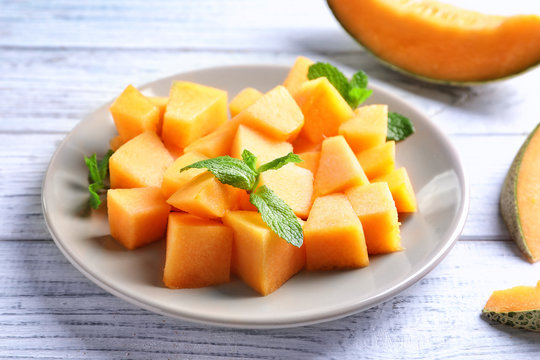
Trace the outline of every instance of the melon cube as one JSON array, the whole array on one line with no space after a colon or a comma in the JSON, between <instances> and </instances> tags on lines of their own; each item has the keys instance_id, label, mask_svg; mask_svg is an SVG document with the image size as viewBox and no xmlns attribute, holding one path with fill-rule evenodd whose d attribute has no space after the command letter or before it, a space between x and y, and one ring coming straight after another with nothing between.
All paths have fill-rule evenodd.
<instances>
[{"instance_id":1,"label":"melon cube","mask_svg":"<svg viewBox=\"0 0 540 360\"><path fill-rule=\"evenodd\" d=\"M230 152L231 156L241 159L242 152L246 149L257 156L257 164L261 165L274 159L286 155L290 152L292 152L292 145L285 141L280 141L264 135L261 133L243 125L239 125Z\"/></svg>"},{"instance_id":2,"label":"melon cube","mask_svg":"<svg viewBox=\"0 0 540 360\"><path fill-rule=\"evenodd\" d=\"M196 140L187 146L184 150L186 152L197 152L212 158L229 154L235 136L238 128L239 122L237 117L223 124L218 128L216 130L205 136Z\"/></svg>"},{"instance_id":3,"label":"melon cube","mask_svg":"<svg viewBox=\"0 0 540 360\"><path fill-rule=\"evenodd\" d=\"M314 174L316 174L319 164L321 153L320 151L310 151L312 152L307 152L299 153L298 155L303 161L299 163L295 164L298 166L309 170Z\"/></svg>"},{"instance_id":4,"label":"melon cube","mask_svg":"<svg viewBox=\"0 0 540 360\"><path fill-rule=\"evenodd\" d=\"M389 188L387 184L382 182L355 187L348 189L345 193L355 212L362 224L367 248L369 254L376 254L387 253L401 250L399 228L398 213Z\"/></svg>"},{"instance_id":5,"label":"melon cube","mask_svg":"<svg viewBox=\"0 0 540 360\"><path fill-rule=\"evenodd\" d=\"M146 131L152 131L156 132L159 119L159 109L133 86L129 85L113 103L110 107L110 111L119 134L123 142L125 142Z\"/></svg>"},{"instance_id":6,"label":"melon cube","mask_svg":"<svg viewBox=\"0 0 540 360\"><path fill-rule=\"evenodd\" d=\"M315 176L314 187L315 197L319 196L343 191L350 187L367 184L369 182L365 174L356 157L343 137L344 136L335 136L324 140L322 144L321 154L318 168Z\"/></svg>"},{"instance_id":7,"label":"melon cube","mask_svg":"<svg viewBox=\"0 0 540 360\"><path fill-rule=\"evenodd\" d=\"M319 78L303 83L295 95L295 99L304 114L304 125L300 136L304 136L313 143L319 143L326 137L338 135L340 125L353 117L353 113L352 109L326 77Z\"/></svg>"},{"instance_id":8,"label":"melon cube","mask_svg":"<svg viewBox=\"0 0 540 360\"><path fill-rule=\"evenodd\" d=\"M111 236L129 249L133 249L158 240L164 237L166 232L168 215L170 210L170 206L166 202L159 188L151 187L143 188L121 189L110 189L107 193L107 210Z\"/></svg>"},{"instance_id":9,"label":"melon cube","mask_svg":"<svg viewBox=\"0 0 540 360\"><path fill-rule=\"evenodd\" d=\"M117 135L110 140L109 143L110 148L114 151L118 150L124 143L124 142L121 136L119 135Z\"/></svg>"},{"instance_id":10,"label":"melon cube","mask_svg":"<svg viewBox=\"0 0 540 360\"><path fill-rule=\"evenodd\" d=\"M232 269L244 282L262 295L270 294L277 289L295 274L301 270L305 263L305 254L304 247L295 247L276 235L263 221L259 213L250 211L230 211L223 218L223 223L232 228L234 235L232 261Z\"/></svg>"},{"instance_id":11,"label":"melon cube","mask_svg":"<svg viewBox=\"0 0 540 360\"><path fill-rule=\"evenodd\" d=\"M194 83L181 81L175 81L170 90L169 99L164 116L162 132L162 137L165 144L175 146L179 148L184 148L195 140L211 132L226 121L228 117L227 102L227 93L222 90Z\"/></svg>"},{"instance_id":12,"label":"melon cube","mask_svg":"<svg viewBox=\"0 0 540 360\"><path fill-rule=\"evenodd\" d=\"M163 118L165 113L168 101L168 97L153 97L149 96L148 98L154 105L158 107L159 111L159 120L156 129L157 134L161 136L162 130Z\"/></svg>"},{"instance_id":13,"label":"melon cube","mask_svg":"<svg viewBox=\"0 0 540 360\"><path fill-rule=\"evenodd\" d=\"M265 94L255 102L237 115L239 122L263 133L267 136L271 137L279 141L291 141L297 136L304 124L304 117L300 109L288 91L282 86L278 86Z\"/></svg>"},{"instance_id":14,"label":"melon cube","mask_svg":"<svg viewBox=\"0 0 540 360\"><path fill-rule=\"evenodd\" d=\"M313 173L306 169L297 166L291 163L277 170L271 170L261 173L260 178L260 185L265 185L276 193L292 210L296 216L304 219L308 216L311 205L313 193Z\"/></svg>"},{"instance_id":15,"label":"melon cube","mask_svg":"<svg viewBox=\"0 0 540 360\"><path fill-rule=\"evenodd\" d=\"M166 257L163 278L164 285L170 288L195 288L226 283L230 281L230 269L233 235L232 230L226 226L218 222L206 219L202 219L192 215L183 213L170 213L169 218L169 223L167 231L167 238Z\"/></svg>"},{"instance_id":16,"label":"melon cube","mask_svg":"<svg viewBox=\"0 0 540 360\"><path fill-rule=\"evenodd\" d=\"M417 212L417 204L415 194L408 174L405 168L401 167L401 168L396 169L389 173L373 179L373 182L386 182L388 185L395 203L398 213Z\"/></svg>"},{"instance_id":17,"label":"melon cube","mask_svg":"<svg viewBox=\"0 0 540 360\"><path fill-rule=\"evenodd\" d=\"M193 168L180 172L181 169L196 162L208 159L206 156L195 152L188 152L178 157L171 166L169 166L163 175L163 180L161 188L164 195L167 199L183 185L195 177L206 172L206 169L199 169Z\"/></svg>"},{"instance_id":18,"label":"melon cube","mask_svg":"<svg viewBox=\"0 0 540 360\"><path fill-rule=\"evenodd\" d=\"M299 55L291 68L286 78L283 83L284 87L294 96L303 83L308 81L308 76L307 78L309 68L314 62L308 58Z\"/></svg>"},{"instance_id":19,"label":"melon cube","mask_svg":"<svg viewBox=\"0 0 540 360\"><path fill-rule=\"evenodd\" d=\"M356 154L358 160L366 175L370 180L388 173L394 170L395 166L395 141L389 141L379 145L368 149Z\"/></svg>"},{"instance_id":20,"label":"melon cube","mask_svg":"<svg viewBox=\"0 0 540 360\"><path fill-rule=\"evenodd\" d=\"M368 105L357 108L354 112L355 114L353 118L342 124L339 128L339 134L343 135L355 153L383 144L386 140L388 117L388 112L387 105Z\"/></svg>"},{"instance_id":21,"label":"melon cube","mask_svg":"<svg viewBox=\"0 0 540 360\"><path fill-rule=\"evenodd\" d=\"M160 188L162 184L163 174L168 167L172 164L173 159L155 132L148 131L137 136L120 147L111 157L109 161L110 180L111 188L122 188L145 187L151 186Z\"/></svg>"},{"instance_id":22,"label":"melon cube","mask_svg":"<svg viewBox=\"0 0 540 360\"><path fill-rule=\"evenodd\" d=\"M304 136L300 135L292 142L293 148L295 153L299 153L315 151L320 151L321 147L321 142L314 143L309 140Z\"/></svg>"},{"instance_id":23,"label":"melon cube","mask_svg":"<svg viewBox=\"0 0 540 360\"><path fill-rule=\"evenodd\" d=\"M231 117L235 117L239 113L260 99L263 95L261 92L253 88L247 88L244 89L240 92L233 98L229 104L229 109Z\"/></svg>"},{"instance_id":24,"label":"melon cube","mask_svg":"<svg viewBox=\"0 0 540 360\"><path fill-rule=\"evenodd\" d=\"M304 228L304 245L306 249L306 270L323 270L353 268L368 266L369 260L362 225L345 195L341 194L335 194L316 198Z\"/></svg>"}]
</instances>

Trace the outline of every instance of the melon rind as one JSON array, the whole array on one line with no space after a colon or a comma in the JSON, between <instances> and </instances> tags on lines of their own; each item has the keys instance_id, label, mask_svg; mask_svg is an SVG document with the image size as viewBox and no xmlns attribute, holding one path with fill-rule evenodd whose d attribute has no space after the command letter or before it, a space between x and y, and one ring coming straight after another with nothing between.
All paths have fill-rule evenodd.
<instances>
[{"instance_id":1,"label":"melon rind","mask_svg":"<svg viewBox=\"0 0 540 360\"><path fill-rule=\"evenodd\" d=\"M525 311L505 312L498 312L492 311L488 309L483 309L482 317L488 320L493 321L509 326L516 328L523 329L530 331L536 332L540 332L540 309L530 310Z\"/></svg>"}]
</instances>

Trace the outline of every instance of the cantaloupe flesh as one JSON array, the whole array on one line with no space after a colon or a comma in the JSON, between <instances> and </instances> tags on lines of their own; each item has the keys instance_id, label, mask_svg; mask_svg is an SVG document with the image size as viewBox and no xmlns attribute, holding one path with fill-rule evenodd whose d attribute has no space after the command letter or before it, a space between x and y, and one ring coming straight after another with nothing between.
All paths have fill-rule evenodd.
<instances>
[{"instance_id":1,"label":"cantaloupe flesh","mask_svg":"<svg viewBox=\"0 0 540 360\"><path fill-rule=\"evenodd\" d=\"M417 203L415 194L408 174L405 168L401 167L401 168L396 169L389 173L373 179L373 182L386 182L388 185L397 208L399 213L417 212Z\"/></svg>"},{"instance_id":2,"label":"cantaloupe flesh","mask_svg":"<svg viewBox=\"0 0 540 360\"><path fill-rule=\"evenodd\" d=\"M182 155L175 160L174 163L167 168L163 175L163 179L161 187L163 195L167 199L183 185L195 177L207 171L206 169L199 169L193 168L180 172L181 169L196 162L207 159L209 158L196 152L189 152Z\"/></svg>"},{"instance_id":3,"label":"cantaloupe flesh","mask_svg":"<svg viewBox=\"0 0 540 360\"><path fill-rule=\"evenodd\" d=\"M110 189L107 193L107 204L108 220L112 237L124 245L127 249L133 249L158 240L164 237L166 232L168 215L170 210L170 206L166 202L159 188L153 187L146 187L144 188L120 189Z\"/></svg>"},{"instance_id":4,"label":"cantaloupe flesh","mask_svg":"<svg viewBox=\"0 0 540 360\"><path fill-rule=\"evenodd\" d=\"M170 213L169 218L169 223L167 231L167 240L166 257L163 278L164 285L170 288L195 288L226 283L230 281L230 270L233 234L231 229L216 221L198 218L192 215L183 213Z\"/></svg>"},{"instance_id":5,"label":"cantaloupe flesh","mask_svg":"<svg viewBox=\"0 0 540 360\"><path fill-rule=\"evenodd\" d=\"M163 118L165 113L168 101L168 97L167 97L148 96L147 98L156 106L158 107L159 111L159 119L158 123L156 127L156 131L158 135L161 135L162 131Z\"/></svg>"},{"instance_id":6,"label":"cantaloupe flesh","mask_svg":"<svg viewBox=\"0 0 540 360\"><path fill-rule=\"evenodd\" d=\"M257 156L257 163L259 166L274 159L285 155L292 151L293 149L291 144L285 141L276 140L260 132L243 125L239 125L231 147L230 156L241 159L242 152L247 149L252 153Z\"/></svg>"},{"instance_id":7,"label":"cantaloupe flesh","mask_svg":"<svg viewBox=\"0 0 540 360\"><path fill-rule=\"evenodd\" d=\"M292 245L277 236L263 221L259 213L248 211L231 211L226 213L222 220L224 224L232 228L234 233L232 260L232 269L244 282L262 295L270 294L281 286L290 278L304 267L305 261L305 251L303 246L299 248Z\"/></svg>"},{"instance_id":8,"label":"cantaloupe flesh","mask_svg":"<svg viewBox=\"0 0 540 360\"><path fill-rule=\"evenodd\" d=\"M515 312L531 310L540 310L540 280L536 287L528 286L517 286L509 289L494 291L485 306L485 310L497 312Z\"/></svg>"},{"instance_id":9,"label":"cantaloupe flesh","mask_svg":"<svg viewBox=\"0 0 540 360\"><path fill-rule=\"evenodd\" d=\"M516 188L517 196L517 208L519 216L519 220L524 239L527 243L527 246L532 256L533 261L540 259L540 131L537 131L535 135L531 139L523 155L519 169Z\"/></svg>"},{"instance_id":10,"label":"cantaloupe flesh","mask_svg":"<svg viewBox=\"0 0 540 360\"><path fill-rule=\"evenodd\" d=\"M540 15L521 15L509 17L486 15L430 0L328 0L329 5L337 18L346 30L363 45L381 59L406 71L429 78L462 82L482 81L504 77L524 70L540 62Z\"/></svg>"},{"instance_id":11,"label":"cantaloupe flesh","mask_svg":"<svg viewBox=\"0 0 540 360\"><path fill-rule=\"evenodd\" d=\"M292 142L294 153L298 154L301 153L315 151L320 151L321 147L321 141L313 143L304 136L300 135Z\"/></svg>"},{"instance_id":12,"label":"cantaloupe flesh","mask_svg":"<svg viewBox=\"0 0 540 360\"><path fill-rule=\"evenodd\" d=\"M298 166L309 170L314 174L316 174L319 164L321 153L320 151L313 151L309 152L305 152L296 154L304 161L296 164Z\"/></svg>"},{"instance_id":13,"label":"cantaloupe flesh","mask_svg":"<svg viewBox=\"0 0 540 360\"><path fill-rule=\"evenodd\" d=\"M118 135L114 137L109 141L109 145L112 150L115 151L121 147L124 143L124 142L121 136L119 135Z\"/></svg>"},{"instance_id":14,"label":"cantaloupe flesh","mask_svg":"<svg viewBox=\"0 0 540 360\"><path fill-rule=\"evenodd\" d=\"M306 249L306 270L326 270L363 267L369 265L369 260L362 225L345 195L341 194L335 194L316 198L304 228L304 245Z\"/></svg>"},{"instance_id":15,"label":"cantaloupe flesh","mask_svg":"<svg viewBox=\"0 0 540 360\"><path fill-rule=\"evenodd\" d=\"M299 56L295 61L283 83L285 87L290 93L290 94L294 96L304 82L308 81L308 76L307 78L309 68L314 62L308 58L303 56Z\"/></svg>"},{"instance_id":16,"label":"cantaloupe flesh","mask_svg":"<svg viewBox=\"0 0 540 360\"><path fill-rule=\"evenodd\" d=\"M229 105L229 109L231 117L235 117L239 113L251 105L263 96L261 92L256 89L248 87L244 89L240 92L230 101Z\"/></svg>"},{"instance_id":17,"label":"cantaloupe flesh","mask_svg":"<svg viewBox=\"0 0 540 360\"><path fill-rule=\"evenodd\" d=\"M389 141L383 144L366 150L356 154L356 156L365 173L369 180L373 180L375 178L389 173L395 169L395 141Z\"/></svg>"},{"instance_id":18,"label":"cantaloupe flesh","mask_svg":"<svg viewBox=\"0 0 540 360\"><path fill-rule=\"evenodd\" d=\"M205 155L210 158L227 155L230 153L230 150L240 122L238 117L236 117L226 122L209 134L196 140L187 146L184 150L184 152L196 152Z\"/></svg>"},{"instance_id":19,"label":"cantaloupe flesh","mask_svg":"<svg viewBox=\"0 0 540 360\"><path fill-rule=\"evenodd\" d=\"M351 148L355 153L377 146L382 145L386 141L388 117L387 105L366 105L358 108L354 110L354 117L340 125L339 130L339 134L344 136Z\"/></svg>"},{"instance_id":20,"label":"cantaloupe flesh","mask_svg":"<svg viewBox=\"0 0 540 360\"><path fill-rule=\"evenodd\" d=\"M110 180L111 188L122 188L145 187L151 186L160 188L162 184L163 174L168 167L172 164L173 159L165 147L156 133L152 131L148 131L137 136L120 147L111 157L109 161Z\"/></svg>"}]
</instances>

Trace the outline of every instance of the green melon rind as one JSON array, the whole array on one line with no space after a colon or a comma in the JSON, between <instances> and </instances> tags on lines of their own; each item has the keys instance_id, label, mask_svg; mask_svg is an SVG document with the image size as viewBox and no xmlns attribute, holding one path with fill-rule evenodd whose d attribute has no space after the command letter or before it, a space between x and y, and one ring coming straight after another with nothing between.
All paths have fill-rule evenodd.
<instances>
[{"instance_id":1,"label":"green melon rind","mask_svg":"<svg viewBox=\"0 0 540 360\"><path fill-rule=\"evenodd\" d=\"M539 258L534 258L529 248L523 232L520 220L519 210L517 200L517 188L519 172L523 157L531 140L540 128L540 124L538 124L524 142L514 159L508 172L503 185L500 197L500 208L502 217L512 238L516 243L518 247L526 257L530 263L540 260Z\"/></svg>"},{"instance_id":2,"label":"green melon rind","mask_svg":"<svg viewBox=\"0 0 540 360\"><path fill-rule=\"evenodd\" d=\"M498 77L492 78L473 80L458 80L435 78L429 77L398 66L386 60L378 55L362 42L358 39L355 36L341 21L334 10L328 0L327 3L334 16L345 31L360 45L369 53L375 57L380 62L386 66L398 72L420 80L435 84L455 86L474 86L497 82L512 78L522 74L540 65L540 59L536 62L522 69L509 74Z\"/></svg>"},{"instance_id":3,"label":"green melon rind","mask_svg":"<svg viewBox=\"0 0 540 360\"><path fill-rule=\"evenodd\" d=\"M498 312L492 311L488 309L483 309L482 317L488 320L493 321L516 328L522 329L535 332L540 332L540 309L523 311L507 312Z\"/></svg>"}]
</instances>

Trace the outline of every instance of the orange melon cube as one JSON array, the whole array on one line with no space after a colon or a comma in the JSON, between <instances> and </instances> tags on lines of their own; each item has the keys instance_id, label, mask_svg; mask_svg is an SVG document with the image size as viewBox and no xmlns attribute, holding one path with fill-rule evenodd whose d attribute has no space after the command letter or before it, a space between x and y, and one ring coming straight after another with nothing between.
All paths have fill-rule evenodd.
<instances>
[{"instance_id":1,"label":"orange melon cube","mask_svg":"<svg viewBox=\"0 0 540 360\"><path fill-rule=\"evenodd\" d=\"M119 134L110 140L109 143L110 148L114 151L118 150L124 143L124 142Z\"/></svg>"},{"instance_id":2,"label":"orange melon cube","mask_svg":"<svg viewBox=\"0 0 540 360\"><path fill-rule=\"evenodd\" d=\"M156 129L157 134L161 136L162 130L163 118L165 113L168 101L168 97L161 97L149 96L148 98L154 105L158 107L159 111L159 120Z\"/></svg>"},{"instance_id":3,"label":"orange melon cube","mask_svg":"<svg viewBox=\"0 0 540 360\"><path fill-rule=\"evenodd\" d=\"M166 256L163 277L164 284L169 288L195 288L226 283L230 281L230 270L233 234L231 229L221 223L206 219L202 219L192 215L183 213L170 213L169 218L169 223L167 231L167 239Z\"/></svg>"},{"instance_id":4,"label":"orange melon cube","mask_svg":"<svg viewBox=\"0 0 540 360\"><path fill-rule=\"evenodd\" d=\"M295 153L299 153L315 151L320 151L321 147L321 142L314 143L310 141L304 136L300 135L292 142L293 148Z\"/></svg>"},{"instance_id":5,"label":"orange melon cube","mask_svg":"<svg viewBox=\"0 0 540 360\"><path fill-rule=\"evenodd\" d=\"M362 224L363 229L368 252L368 254L376 254L387 253L402 250L400 239L398 213L389 188L387 184L382 182L355 187L348 189L345 193L355 212Z\"/></svg>"},{"instance_id":6,"label":"orange melon cube","mask_svg":"<svg viewBox=\"0 0 540 360\"><path fill-rule=\"evenodd\" d=\"M283 83L283 86L294 96L303 83L308 81L308 76L307 78L309 68L314 62L308 58L299 55L291 68L286 78Z\"/></svg>"},{"instance_id":7,"label":"orange melon cube","mask_svg":"<svg viewBox=\"0 0 540 360\"><path fill-rule=\"evenodd\" d=\"M119 134L123 142L125 142L146 131L152 131L156 132L159 119L159 109L133 86L129 85L113 103L110 107L110 111Z\"/></svg>"},{"instance_id":8,"label":"orange melon cube","mask_svg":"<svg viewBox=\"0 0 540 360\"><path fill-rule=\"evenodd\" d=\"M386 182L388 185L395 203L398 213L417 212L417 204L415 194L408 174L405 168L401 167L401 168L396 169L389 173L373 179L373 182Z\"/></svg>"},{"instance_id":9,"label":"orange melon cube","mask_svg":"<svg viewBox=\"0 0 540 360\"><path fill-rule=\"evenodd\" d=\"M278 157L286 155L290 152L292 152L292 145L285 141L276 140L246 126L240 124L237 131L231 147L230 156L241 159L242 152L246 149L248 150L257 156L257 164L261 165Z\"/></svg>"},{"instance_id":10,"label":"orange melon cube","mask_svg":"<svg viewBox=\"0 0 540 360\"><path fill-rule=\"evenodd\" d=\"M387 134L388 112L387 105L368 105L357 108L354 112L354 117L341 125L339 128L339 134L343 135L355 153L359 152L385 143Z\"/></svg>"},{"instance_id":11,"label":"orange melon cube","mask_svg":"<svg viewBox=\"0 0 540 360\"><path fill-rule=\"evenodd\" d=\"M306 270L323 270L353 268L368 266L369 260L362 225L345 195L341 194L335 194L316 198L304 228L304 245L306 249Z\"/></svg>"},{"instance_id":12,"label":"orange melon cube","mask_svg":"<svg viewBox=\"0 0 540 360\"><path fill-rule=\"evenodd\" d=\"M309 170L299 167L294 164L288 164L277 170L271 170L261 173L260 178L260 185L265 185L275 192L277 196L281 198L292 210L296 216L304 219L308 216L311 205L313 193L313 173Z\"/></svg>"},{"instance_id":13,"label":"orange melon cube","mask_svg":"<svg viewBox=\"0 0 540 360\"><path fill-rule=\"evenodd\" d=\"M164 143L168 145L172 145L180 148L184 148L195 140L213 131L228 119L227 100L227 93L222 90L189 82L177 81L172 84L170 91L169 99L163 121L162 136Z\"/></svg>"},{"instance_id":14,"label":"orange melon cube","mask_svg":"<svg viewBox=\"0 0 540 360\"><path fill-rule=\"evenodd\" d=\"M247 88L244 89L240 92L233 98L229 104L229 109L231 117L235 117L239 113L254 103L262 97L263 93L253 88Z\"/></svg>"},{"instance_id":15,"label":"orange melon cube","mask_svg":"<svg viewBox=\"0 0 540 360\"><path fill-rule=\"evenodd\" d=\"M319 196L337 192L341 192L351 187L370 183L366 176L356 157L343 137L344 136L336 136L323 140L320 159L314 182L314 192L316 197Z\"/></svg>"},{"instance_id":16,"label":"orange melon cube","mask_svg":"<svg viewBox=\"0 0 540 360\"><path fill-rule=\"evenodd\" d=\"M246 284L262 295L268 295L277 289L295 274L301 270L305 263L305 254L304 247L295 247L276 235L263 221L259 213L250 211L232 211L226 213L223 219L223 223L232 228L234 235L232 259L232 271L238 275Z\"/></svg>"},{"instance_id":17,"label":"orange melon cube","mask_svg":"<svg viewBox=\"0 0 540 360\"><path fill-rule=\"evenodd\" d=\"M167 169L164 173L161 187L163 195L167 199L182 186L197 176L206 172L206 169L198 169L194 168L181 172L180 169L199 161L209 159L205 156L195 152L188 152L178 157Z\"/></svg>"},{"instance_id":18,"label":"orange melon cube","mask_svg":"<svg viewBox=\"0 0 540 360\"><path fill-rule=\"evenodd\" d=\"M304 117L300 109L288 91L282 86L278 86L265 94L259 99L236 116L242 124L246 125L262 133L279 141L291 141L297 136L304 124Z\"/></svg>"},{"instance_id":19,"label":"orange melon cube","mask_svg":"<svg viewBox=\"0 0 540 360\"><path fill-rule=\"evenodd\" d=\"M168 167L172 164L173 159L155 132L148 131L137 136L120 147L111 157L109 161L110 181L112 188L156 187L160 188L162 184L163 174Z\"/></svg>"},{"instance_id":20,"label":"orange melon cube","mask_svg":"<svg viewBox=\"0 0 540 360\"><path fill-rule=\"evenodd\" d=\"M121 189L110 189L107 193L107 210L111 236L130 250L158 240L164 237L166 232L168 215L170 210L170 206L166 202L159 188L151 187L143 188Z\"/></svg>"},{"instance_id":21,"label":"orange melon cube","mask_svg":"<svg viewBox=\"0 0 540 360\"><path fill-rule=\"evenodd\" d=\"M314 174L316 174L318 168L321 155L321 151L310 151L312 152L307 152L299 153L298 155L303 161L299 163L295 164L298 166L309 170Z\"/></svg>"},{"instance_id":22,"label":"orange melon cube","mask_svg":"<svg viewBox=\"0 0 540 360\"><path fill-rule=\"evenodd\" d=\"M366 175L370 180L388 173L394 170L395 166L395 141L389 141L379 145L368 149L356 154L356 156Z\"/></svg>"},{"instance_id":23,"label":"orange melon cube","mask_svg":"<svg viewBox=\"0 0 540 360\"><path fill-rule=\"evenodd\" d=\"M353 117L353 111L347 103L326 77L323 77L305 82L296 93L294 97L304 115L304 125L300 134L313 143L319 143L326 137L337 136L340 125Z\"/></svg>"},{"instance_id":24,"label":"orange melon cube","mask_svg":"<svg viewBox=\"0 0 540 360\"><path fill-rule=\"evenodd\" d=\"M184 149L185 152L197 152L212 158L229 154L235 136L238 128L239 122L237 116L223 124L217 129L209 134L193 142Z\"/></svg>"},{"instance_id":25,"label":"orange melon cube","mask_svg":"<svg viewBox=\"0 0 540 360\"><path fill-rule=\"evenodd\" d=\"M250 197L248 193L246 191L242 191L242 192L238 194L237 202L237 210L240 210L253 211L257 212L258 210L250 201Z\"/></svg>"},{"instance_id":26,"label":"orange melon cube","mask_svg":"<svg viewBox=\"0 0 540 360\"><path fill-rule=\"evenodd\" d=\"M178 188L178 190L172 194L166 202L178 209L203 218L218 218L223 216L225 212L235 206L234 201L236 200L235 193L230 186L223 184L217 180L213 174L206 172L192 179Z\"/></svg>"}]
</instances>

